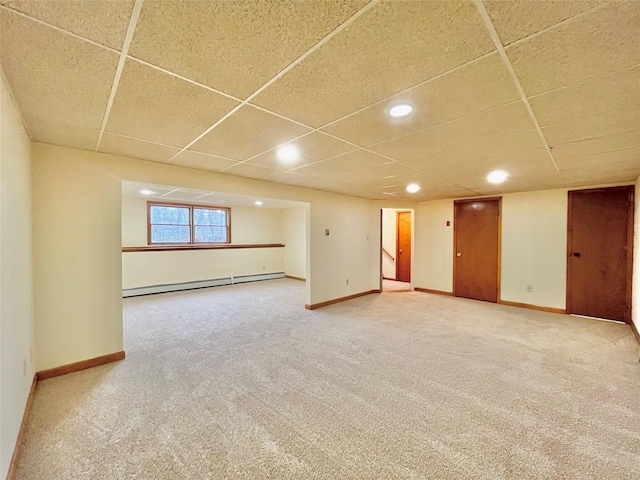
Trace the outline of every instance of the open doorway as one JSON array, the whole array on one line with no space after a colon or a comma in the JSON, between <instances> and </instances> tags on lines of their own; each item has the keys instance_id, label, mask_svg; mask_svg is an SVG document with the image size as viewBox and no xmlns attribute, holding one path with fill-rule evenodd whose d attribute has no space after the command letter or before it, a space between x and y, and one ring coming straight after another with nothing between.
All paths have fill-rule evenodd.
<instances>
[{"instance_id":1,"label":"open doorway","mask_svg":"<svg viewBox=\"0 0 640 480\"><path fill-rule=\"evenodd\" d=\"M381 210L381 254L382 276L382 292L410 291L411 287L412 249L412 218L414 213L410 210L385 208Z\"/></svg>"},{"instance_id":2,"label":"open doorway","mask_svg":"<svg viewBox=\"0 0 640 480\"><path fill-rule=\"evenodd\" d=\"M146 295L287 278L305 282L308 277L309 263L308 252L309 204L301 202L146 183L123 181L122 212L122 275L123 297ZM307 298L310 292L307 284Z\"/></svg>"}]
</instances>

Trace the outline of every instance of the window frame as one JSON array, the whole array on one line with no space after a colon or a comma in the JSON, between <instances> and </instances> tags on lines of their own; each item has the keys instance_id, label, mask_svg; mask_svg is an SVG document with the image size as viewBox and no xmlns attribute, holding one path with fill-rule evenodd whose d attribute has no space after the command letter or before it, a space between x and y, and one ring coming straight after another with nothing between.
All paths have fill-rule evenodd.
<instances>
[{"instance_id":1,"label":"window frame","mask_svg":"<svg viewBox=\"0 0 640 480\"><path fill-rule=\"evenodd\" d=\"M189 203L165 202L149 200L147 203L147 244L150 246L184 246L215 245L227 245L231 243L231 208L211 205ZM151 231L153 225L163 225L161 224L151 224L151 206L168 207L189 208L189 224L179 226L188 226L190 239L189 242L152 242ZM222 210L226 211L226 241L222 242L195 242L194 209L217 210Z\"/></svg>"}]
</instances>

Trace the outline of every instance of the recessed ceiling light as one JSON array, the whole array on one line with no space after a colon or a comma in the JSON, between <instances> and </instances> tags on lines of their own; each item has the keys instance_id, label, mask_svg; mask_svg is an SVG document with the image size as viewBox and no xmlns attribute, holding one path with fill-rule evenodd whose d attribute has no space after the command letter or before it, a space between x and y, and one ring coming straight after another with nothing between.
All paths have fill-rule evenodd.
<instances>
[{"instance_id":1,"label":"recessed ceiling light","mask_svg":"<svg viewBox=\"0 0 640 480\"><path fill-rule=\"evenodd\" d=\"M406 190L407 192L412 193L417 193L420 189L421 187L417 184L413 183L408 185L407 184Z\"/></svg>"},{"instance_id":2,"label":"recessed ceiling light","mask_svg":"<svg viewBox=\"0 0 640 480\"><path fill-rule=\"evenodd\" d=\"M495 183L495 184L504 182L508 176L509 175L505 172L501 170L497 170L492 172L487 176L487 180L491 183Z\"/></svg>"},{"instance_id":3,"label":"recessed ceiling light","mask_svg":"<svg viewBox=\"0 0 640 480\"><path fill-rule=\"evenodd\" d=\"M413 111L413 107L409 104L404 103L402 104L398 104L391 107L388 114L392 117L397 118L403 117L409 115Z\"/></svg>"},{"instance_id":4,"label":"recessed ceiling light","mask_svg":"<svg viewBox=\"0 0 640 480\"><path fill-rule=\"evenodd\" d=\"M258 201L253 202L255 203L255 205L260 206L264 203L263 202L258 200Z\"/></svg>"},{"instance_id":5,"label":"recessed ceiling light","mask_svg":"<svg viewBox=\"0 0 640 480\"><path fill-rule=\"evenodd\" d=\"M151 195L156 193L152 191L147 189L145 189L140 191L140 193L143 195Z\"/></svg>"},{"instance_id":6,"label":"recessed ceiling light","mask_svg":"<svg viewBox=\"0 0 640 480\"><path fill-rule=\"evenodd\" d=\"M289 144L279 147L276 151L276 155L278 159L282 162L287 163L294 163L299 159L300 155L298 148L295 145Z\"/></svg>"}]
</instances>

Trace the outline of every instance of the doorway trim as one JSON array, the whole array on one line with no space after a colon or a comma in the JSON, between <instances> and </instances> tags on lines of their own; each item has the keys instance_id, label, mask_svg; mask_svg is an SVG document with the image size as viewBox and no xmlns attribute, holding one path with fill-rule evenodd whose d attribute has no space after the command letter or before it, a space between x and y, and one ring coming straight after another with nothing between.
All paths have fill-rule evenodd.
<instances>
[{"instance_id":1,"label":"doorway trim","mask_svg":"<svg viewBox=\"0 0 640 480\"><path fill-rule=\"evenodd\" d=\"M497 288L496 303L498 304L502 303L501 296L501 265L502 243L502 196L496 196L494 197L485 197L454 200L454 218L453 225L454 229L453 234L453 250L452 254L453 258L453 280L452 291L454 296L457 296L456 287L457 238L457 210L456 205L460 203L468 203L480 201L498 201L498 238L497 277Z\"/></svg>"},{"instance_id":2,"label":"doorway trim","mask_svg":"<svg viewBox=\"0 0 640 480\"><path fill-rule=\"evenodd\" d=\"M570 259L572 252L572 209L573 193L591 193L607 191L614 189L627 189L631 188L630 198L628 198L627 221L627 257L626 280L625 302L627 307L624 323L628 324L632 324L632 289L633 267L633 247L634 241L633 232L634 228L635 192L635 186L631 184L632 185L586 189L568 190L567 236L567 259L566 282L566 312L570 315L572 310L570 294L572 273L572 263Z\"/></svg>"}]
</instances>

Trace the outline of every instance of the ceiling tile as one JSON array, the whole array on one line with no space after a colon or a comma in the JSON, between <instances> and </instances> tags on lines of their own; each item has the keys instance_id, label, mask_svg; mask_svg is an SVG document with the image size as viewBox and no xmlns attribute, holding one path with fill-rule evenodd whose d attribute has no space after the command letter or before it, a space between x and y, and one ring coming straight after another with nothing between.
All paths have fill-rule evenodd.
<instances>
[{"instance_id":1,"label":"ceiling tile","mask_svg":"<svg viewBox=\"0 0 640 480\"><path fill-rule=\"evenodd\" d=\"M441 171L437 172L446 180L479 192L491 193L516 189L533 190L545 182L550 183L549 188L560 186L560 177L558 173L544 150L538 149L525 152L521 155L514 157L484 160L467 164L459 165L457 169L453 169L447 172ZM491 184L486 178L489 173L497 168L506 171L509 176L503 184Z\"/></svg>"},{"instance_id":2,"label":"ceiling tile","mask_svg":"<svg viewBox=\"0 0 640 480\"><path fill-rule=\"evenodd\" d=\"M184 147L236 106L238 102L133 60L127 60L118 88L107 126L107 131L148 141L180 147Z\"/></svg>"},{"instance_id":3,"label":"ceiling tile","mask_svg":"<svg viewBox=\"0 0 640 480\"><path fill-rule=\"evenodd\" d=\"M628 148L628 149L592 154L587 154L565 158L558 158L557 163L564 177L565 171L579 169L581 175L598 175L599 173L614 169L626 170L635 168L640 174L640 148Z\"/></svg>"},{"instance_id":4,"label":"ceiling tile","mask_svg":"<svg viewBox=\"0 0 640 480\"><path fill-rule=\"evenodd\" d=\"M640 64L606 75L597 77L566 87L531 98L530 103L540 125L545 126L581 117L590 116L633 105L640 105Z\"/></svg>"},{"instance_id":5,"label":"ceiling tile","mask_svg":"<svg viewBox=\"0 0 640 480\"><path fill-rule=\"evenodd\" d=\"M240 163L220 173L249 178L265 180L271 180L273 176L277 173L276 171L268 168L247 163Z\"/></svg>"},{"instance_id":6,"label":"ceiling tile","mask_svg":"<svg viewBox=\"0 0 640 480\"><path fill-rule=\"evenodd\" d=\"M27 124L30 137L32 141L77 148L85 150L94 150L96 146L99 133L100 130L75 126L49 121L45 121L38 117L24 118Z\"/></svg>"},{"instance_id":7,"label":"ceiling tile","mask_svg":"<svg viewBox=\"0 0 640 480\"><path fill-rule=\"evenodd\" d=\"M315 188L315 182L313 178L293 172L281 172L271 177L271 181L284 184L295 186L305 187L310 188Z\"/></svg>"},{"instance_id":8,"label":"ceiling tile","mask_svg":"<svg viewBox=\"0 0 640 480\"><path fill-rule=\"evenodd\" d=\"M237 164L238 162L231 160L188 150L182 152L168 163L185 167L210 171L219 171Z\"/></svg>"},{"instance_id":9,"label":"ceiling tile","mask_svg":"<svg viewBox=\"0 0 640 480\"><path fill-rule=\"evenodd\" d=\"M586 170L580 167L561 170L561 175L566 186L582 186L624 182L635 182L638 176L638 171L640 168L640 162L636 161L636 167L628 168L629 162L617 162L598 165L595 165Z\"/></svg>"},{"instance_id":10,"label":"ceiling tile","mask_svg":"<svg viewBox=\"0 0 640 480\"><path fill-rule=\"evenodd\" d=\"M602 3L597 1L572 0L521 1L517 2L500 0L502 1L483 1L503 45L506 45L556 24L586 11Z\"/></svg>"},{"instance_id":11,"label":"ceiling tile","mask_svg":"<svg viewBox=\"0 0 640 480\"><path fill-rule=\"evenodd\" d=\"M343 31L256 97L253 103L307 124L318 127L458 66L493 50L494 46L473 2L380 2Z\"/></svg>"},{"instance_id":12,"label":"ceiling tile","mask_svg":"<svg viewBox=\"0 0 640 480\"><path fill-rule=\"evenodd\" d=\"M129 23L135 0L88 1L84 0L47 1L39 0L0 0L0 3L25 14L80 36L115 49L121 50Z\"/></svg>"},{"instance_id":13,"label":"ceiling tile","mask_svg":"<svg viewBox=\"0 0 640 480\"><path fill-rule=\"evenodd\" d=\"M100 144L100 152L163 163L180 151L176 148L157 144L107 133L105 133Z\"/></svg>"},{"instance_id":14,"label":"ceiling tile","mask_svg":"<svg viewBox=\"0 0 640 480\"><path fill-rule=\"evenodd\" d=\"M320 132L314 132L287 144L297 147L300 153L300 158L297 162L289 163L284 163L277 158L277 150L272 150L256 157L249 161L249 163L263 166L275 169L280 171L287 170L312 163L357 149L359 148Z\"/></svg>"},{"instance_id":15,"label":"ceiling tile","mask_svg":"<svg viewBox=\"0 0 640 480\"><path fill-rule=\"evenodd\" d=\"M161 200L170 201L174 201L191 202L198 201L198 198L206 194L206 192L196 191L192 191L185 189L178 189L180 190L175 190L163 196ZM215 199L208 199L214 201L215 203Z\"/></svg>"},{"instance_id":16,"label":"ceiling tile","mask_svg":"<svg viewBox=\"0 0 640 480\"><path fill-rule=\"evenodd\" d=\"M607 136L636 129L640 126L640 104L627 107L595 115L579 118L548 126L542 128L543 133L549 145L556 146L567 143L586 140L593 138Z\"/></svg>"},{"instance_id":17,"label":"ceiling tile","mask_svg":"<svg viewBox=\"0 0 640 480\"><path fill-rule=\"evenodd\" d=\"M372 144L480 112L487 109L515 101L520 98L512 80L499 55L495 53L406 92L394 96L387 100L337 122L323 129L323 130L364 146ZM388 109L396 103L411 103L415 109L408 117L395 119L388 116Z\"/></svg>"},{"instance_id":18,"label":"ceiling tile","mask_svg":"<svg viewBox=\"0 0 640 480\"><path fill-rule=\"evenodd\" d=\"M500 136L532 129L534 125L527 111L522 102L516 102L511 104L417 132L376 145L370 147L370 149L401 161L409 160L422 157L429 153L450 149L462 145L478 142L491 137Z\"/></svg>"},{"instance_id":19,"label":"ceiling tile","mask_svg":"<svg viewBox=\"0 0 640 480\"><path fill-rule=\"evenodd\" d=\"M345 172L338 174L341 182L352 185L366 185L381 188L387 185L400 185L403 190L408 183L416 181L425 174L414 169L397 162L390 162L369 167L365 170L354 170L345 166Z\"/></svg>"},{"instance_id":20,"label":"ceiling tile","mask_svg":"<svg viewBox=\"0 0 640 480\"><path fill-rule=\"evenodd\" d=\"M131 55L227 93L242 98L246 98L360 9L367 2L361 1L326 0L319 2L262 2L148 1L144 3L130 50Z\"/></svg>"},{"instance_id":21,"label":"ceiling tile","mask_svg":"<svg viewBox=\"0 0 640 480\"><path fill-rule=\"evenodd\" d=\"M485 159L518 155L525 151L540 149L546 149L537 131L533 129L517 133L501 136L490 137L479 142L457 146L446 150L431 153L403 162L415 168L428 172L435 168L450 169L456 169L462 164Z\"/></svg>"},{"instance_id":22,"label":"ceiling tile","mask_svg":"<svg viewBox=\"0 0 640 480\"><path fill-rule=\"evenodd\" d=\"M521 149L508 155L492 157L463 162L459 161L443 162L439 157L431 158L427 157L420 170L430 173L454 182L457 177L467 175L473 175L486 181L486 175L494 170L504 170L511 176L522 170L526 166L539 166L549 172L555 172L555 169L545 148L532 148L528 149Z\"/></svg>"},{"instance_id":23,"label":"ceiling tile","mask_svg":"<svg viewBox=\"0 0 640 480\"><path fill-rule=\"evenodd\" d=\"M552 148L552 152L556 161L561 161L570 158L609 152L613 152L633 148L640 148L640 129L636 130L620 133L559 145ZM640 127L636 123L635 127Z\"/></svg>"},{"instance_id":24,"label":"ceiling tile","mask_svg":"<svg viewBox=\"0 0 640 480\"><path fill-rule=\"evenodd\" d=\"M189 149L241 161L259 154L311 131L310 129L250 106L246 105L240 109L196 143Z\"/></svg>"},{"instance_id":25,"label":"ceiling tile","mask_svg":"<svg viewBox=\"0 0 640 480\"><path fill-rule=\"evenodd\" d=\"M23 114L28 118L37 118L48 123L64 123L85 128L100 129L118 61L118 55L22 17L5 9L0 9L0 58L3 69Z\"/></svg>"},{"instance_id":26,"label":"ceiling tile","mask_svg":"<svg viewBox=\"0 0 640 480\"><path fill-rule=\"evenodd\" d=\"M296 169L295 172L313 177L333 177L351 172L359 172L368 170L389 162L389 160L374 153L363 150L358 150L352 152L322 161Z\"/></svg>"},{"instance_id":27,"label":"ceiling tile","mask_svg":"<svg viewBox=\"0 0 640 480\"><path fill-rule=\"evenodd\" d=\"M597 9L577 19L507 48L507 53L526 94L533 95L545 92L600 75L640 63L640 37L637 32L640 21L640 10L636 1L628 2L612 2L602 9Z\"/></svg>"}]
</instances>

